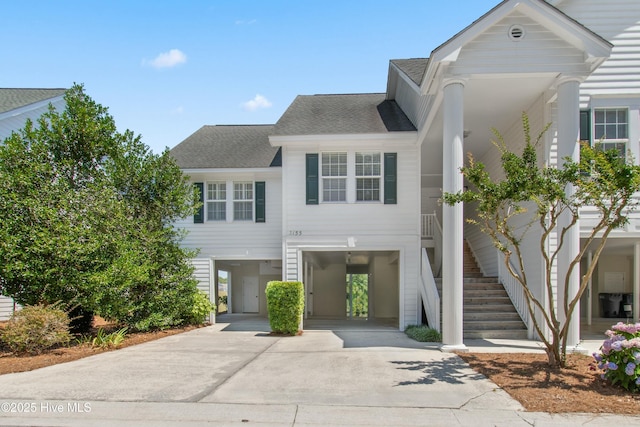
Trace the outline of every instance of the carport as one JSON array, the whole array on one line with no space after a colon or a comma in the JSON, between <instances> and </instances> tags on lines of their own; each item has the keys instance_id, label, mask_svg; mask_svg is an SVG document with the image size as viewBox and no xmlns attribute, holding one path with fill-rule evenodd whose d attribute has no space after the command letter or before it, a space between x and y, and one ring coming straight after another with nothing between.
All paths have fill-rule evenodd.
<instances>
[{"instance_id":1,"label":"carport","mask_svg":"<svg viewBox=\"0 0 640 427\"><path fill-rule=\"evenodd\" d=\"M323 321L357 322L363 326L367 321L370 325L379 324L398 328L400 286L399 273L399 251L329 251L313 250L303 251L302 256L304 268L305 300L305 329Z\"/></svg>"}]
</instances>

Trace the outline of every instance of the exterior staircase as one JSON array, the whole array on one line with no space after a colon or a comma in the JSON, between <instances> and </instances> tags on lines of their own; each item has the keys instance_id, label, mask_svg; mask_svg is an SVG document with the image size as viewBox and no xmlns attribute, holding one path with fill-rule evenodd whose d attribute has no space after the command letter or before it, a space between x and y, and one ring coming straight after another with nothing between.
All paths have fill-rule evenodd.
<instances>
[{"instance_id":1,"label":"exterior staircase","mask_svg":"<svg viewBox=\"0 0 640 427\"><path fill-rule=\"evenodd\" d=\"M503 286L496 277L484 277L466 241L464 245L463 321L464 339L471 339L493 338L498 339L527 339L527 329L517 312ZM436 283L441 294L441 279L437 279Z\"/></svg>"}]
</instances>

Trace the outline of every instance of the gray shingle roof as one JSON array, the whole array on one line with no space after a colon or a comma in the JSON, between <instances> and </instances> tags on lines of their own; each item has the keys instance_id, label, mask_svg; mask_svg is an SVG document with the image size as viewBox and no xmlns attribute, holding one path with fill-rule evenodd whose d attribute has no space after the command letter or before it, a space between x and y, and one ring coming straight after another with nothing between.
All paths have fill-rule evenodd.
<instances>
[{"instance_id":1,"label":"gray shingle roof","mask_svg":"<svg viewBox=\"0 0 640 427\"><path fill-rule=\"evenodd\" d=\"M391 60L390 62L397 66L400 70L408 76L416 85L420 86L428 63L428 58L412 58L410 59L401 59Z\"/></svg>"},{"instance_id":2,"label":"gray shingle roof","mask_svg":"<svg viewBox=\"0 0 640 427\"><path fill-rule=\"evenodd\" d=\"M3 113L32 104L38 102L53 98L64 94L67 89L38 89L4 88L0 88L0 113Z\"/></svg>"},{"instance_id":3,"label":"gray shingle roof","mask_svg":"<svg viewBox=\"0 0 640 427\"><path fill-rule=\"evenodd\" d=\"M273 129L273 125L229 125L227 126L204 126L173 148L170 153L176 160L178 166L184 169L213 168L260 168L274 166L281 166L280 148L271 146L268 138Z\"/></svg>"},{"instance_id":4,"label":"gray shingle roof","mask_svg":"<svg viewBox=\"0 0 640 427\"><path fill-rule=\"evenodd\" d=\"M386 100L384 93L378 94L315 95L303 96L298 96L289 107L275 125L273 134L277 136L298 135L319 135L399 132L416 130L404 113L394 101Z\"/></svg>"}]
</instances>

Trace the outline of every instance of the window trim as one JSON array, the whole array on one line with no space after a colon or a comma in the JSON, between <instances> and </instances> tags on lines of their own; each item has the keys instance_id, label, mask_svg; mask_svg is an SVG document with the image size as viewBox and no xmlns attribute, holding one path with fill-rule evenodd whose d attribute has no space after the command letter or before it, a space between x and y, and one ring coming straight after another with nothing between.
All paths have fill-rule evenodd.
<instances>
[{"instance_id":1,"label":"window trim","mask_svg":"<svg viewBox=\"0 0 640 427\"><path fill-rule=\"evenodd\" d=\"M320 153L319 170L319 177L321 201L323 203L348 203L349 181L349 153L345 151L327 151ZM334 175L333 174L325 175L325 157L330 155L336 155L341 157L344 156L344 174ZM344 189L340 188L336 189L331 188L327 191L334 192L338 192L338 194L344 194L344 198L340 200L325 200L325 184L329 181L333 181L338 183L339 186L343 182ZM337 165L340 170L343 165L340 161ZM330 163L328 166L330 168L335 164ZM338 174L342 171L338 170Z\"/></svg>"},{"instance_id":2,"label":"window trim","mask_svg":"<svg viewBox=\"0 0 640 427\"><path fill-rule=\"evenodd\" d=\"M600 147L604 150L616 149L625 160L627 157L627 152L629 148L630 136L630 108L627 106L604 106L602 107L595 107L590 110L585 110L581 111L581 118L588 119L588 137L589 144L593 147ZM602 123L596 123L596 114L603 111L605 120L607 111L615 111L617 112L624 111L625 115L625 122L617 122L618 114L616 114L616 122L609 124L617 127L624 123L626 136L625 138L606 138L606 133L603 133L603 137L598 139L596 129L597 126L607 126L608 122L606 120ZM581 140L585 140L582 135L583 125L581 120ZM584 111L588 112L588 117L583 115ZM620 143L624 146L619 147ZM616 133L619 131L616 128Z\"/></svg>"},{"instance_id":3,"label":"window trim","mask_svg":"<svg viewBox=\"0 0 640 427\"><path fill-rule=\"evenodd\" d=\"M255 213L254 206L254 195L255 193L254 188L255 186L254 181L233 181L233 193L232 197L233 207L233 221L254 221ZM250 204L251 210L250 218L244 218L240 219L236 217L237 210L235 205L240 203L245 204ZM243 187L240 191L244 198L236 198L236 194L238 190L236 190L236 185L242 185ZM247 196L247 185L251 185L250 191L251 193ZM248 212L245 208L243 211Z\"/></svg>"},{"instance_id":4,"label":"window trim","mask_svg":"<svg viewBox=\"0 0 640 427\"><path fill-rule=\"evenodd\" d=\"M361 152L355 152L354 158L355 172L354 182L355 184L355 203L380 203L382 196L382 189L381 182L383 174L382 154L378 151L363 151ZM369 164L365 163L361 163L363 170L361 174L358 174L358 156L365 156L369 155L373 156L377 156L377 164L378 174L367 174L363 171L367 166L371 166L375 168L376 164L374 163ZM365 199L359 199L360 192L366 192L368 189L359 189L359 180L369 179L373 182L377 181L377 189L370 189L367 191L376 192L377 190L377 198Z\"/></svg>"},{"instance_id":5,"label":"window trim","mask_svg":"<svg viewBox=\"0 0 640 427\"><path fill-rule=\"evenodd\" d=\"M225 222L227 219L227 196L228 192L227 187L227 181L214 180L216 181L207 181L205 185L206 185L206 194L205 198L206 202L206 222ZM211 213L210 206L217 204L218 204L224 207L221 211L223 214L223 218L210 218ZM223 184L224 188L215 190L216 194L220 193L224 193L224 198L210 198L210 185L214 185L219 186Z\"/></svg>"}]
</instances>

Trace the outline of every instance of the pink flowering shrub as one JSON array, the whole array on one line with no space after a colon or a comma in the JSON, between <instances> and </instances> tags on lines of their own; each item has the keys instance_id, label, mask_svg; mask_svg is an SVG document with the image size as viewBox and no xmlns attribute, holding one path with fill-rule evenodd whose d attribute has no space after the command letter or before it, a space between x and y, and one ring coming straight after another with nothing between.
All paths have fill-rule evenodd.
<instances>
[{"instance_id":1,"label":"pink flowering shrub","mask_svg":"<svg viewBox=\"0 0 640 427\"><path fill-rule=\"evenodd\" d=\"M640 391L640 323L630 324L625 324L620 322L605 333L608 337L600 348L601 353L594 353L593 356L598 364L598 368L603 370L602 378L609 380L613 384L618 384L627 390L634 392Z\"/></svg>"}]
</instances>

